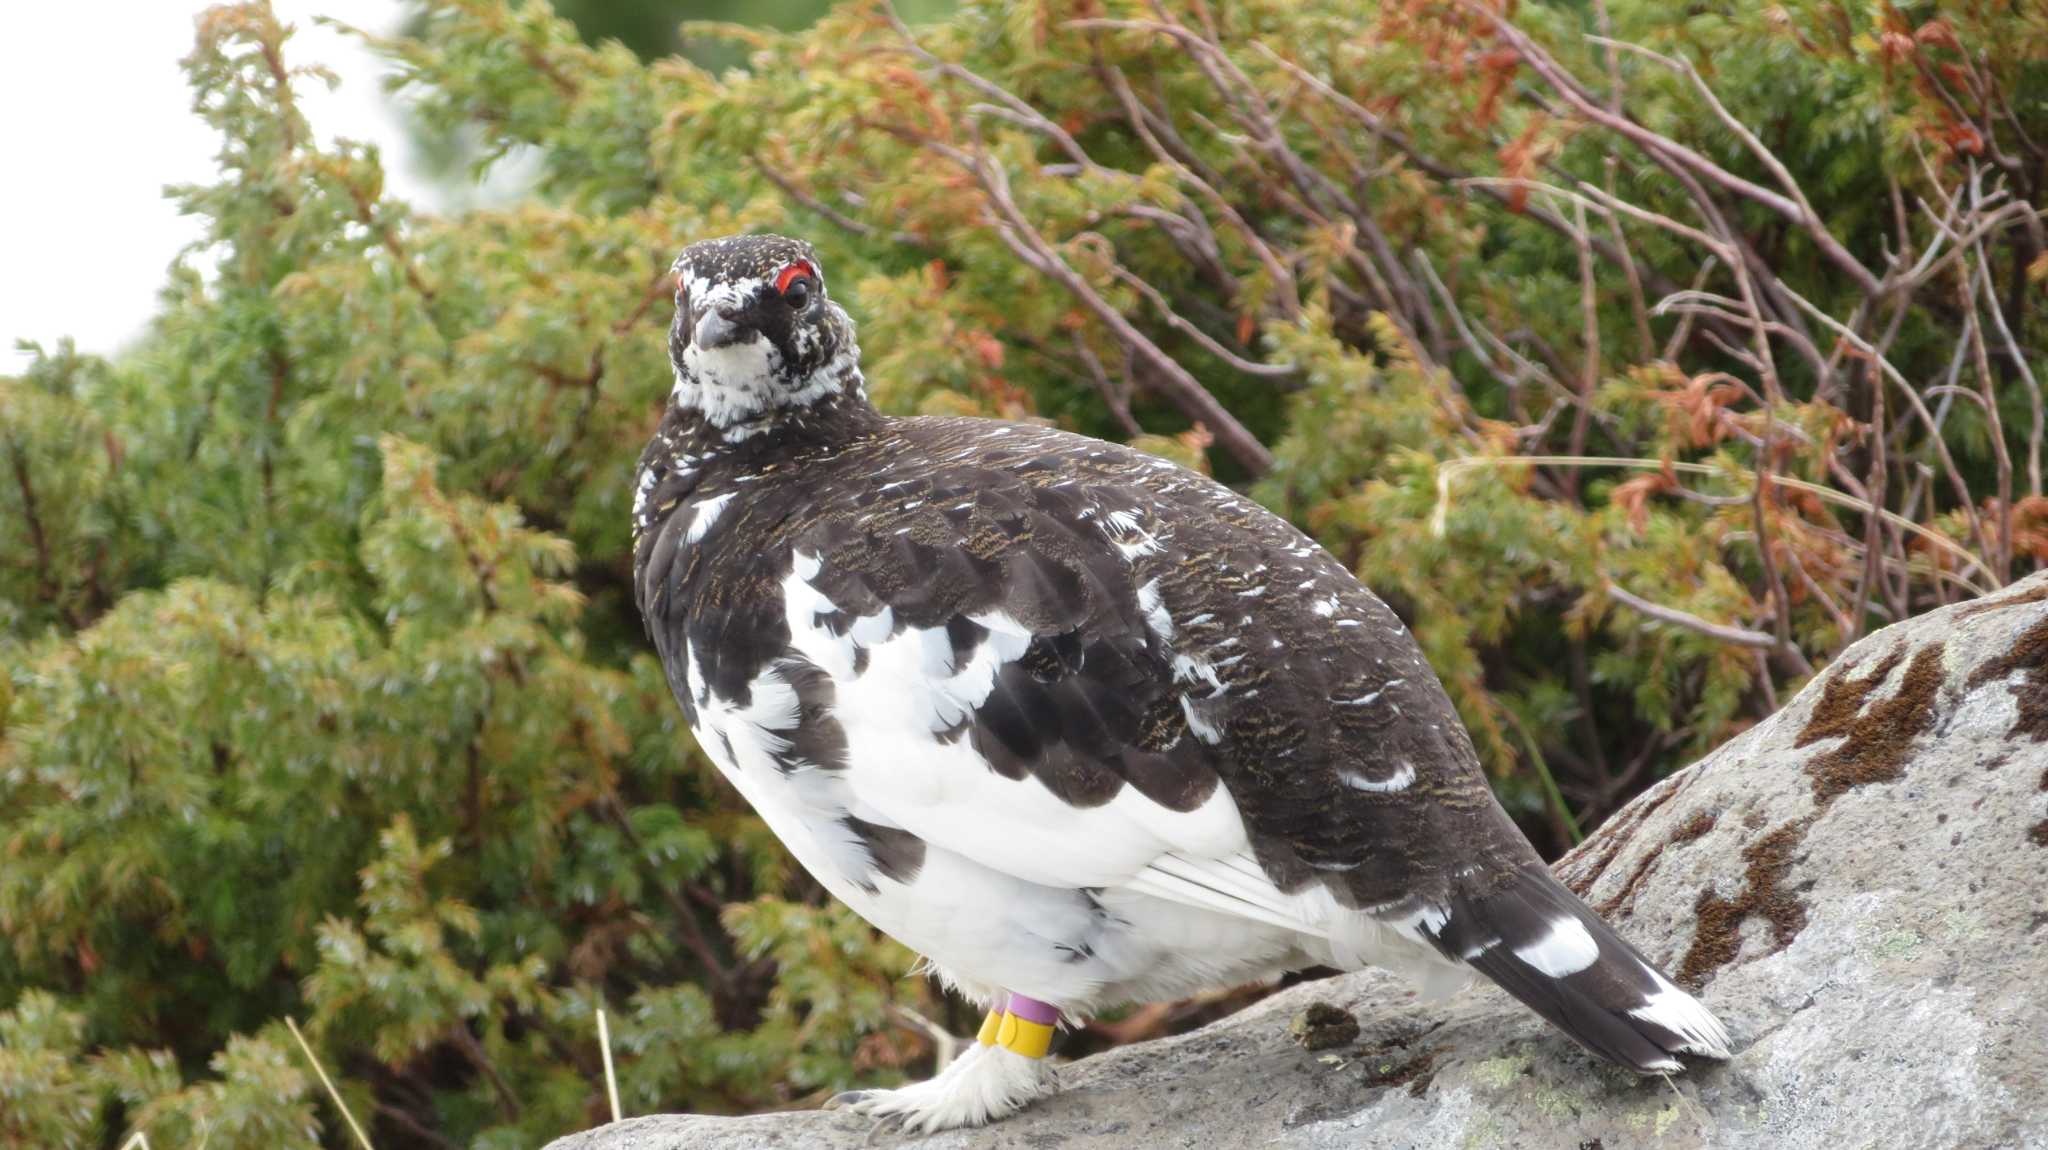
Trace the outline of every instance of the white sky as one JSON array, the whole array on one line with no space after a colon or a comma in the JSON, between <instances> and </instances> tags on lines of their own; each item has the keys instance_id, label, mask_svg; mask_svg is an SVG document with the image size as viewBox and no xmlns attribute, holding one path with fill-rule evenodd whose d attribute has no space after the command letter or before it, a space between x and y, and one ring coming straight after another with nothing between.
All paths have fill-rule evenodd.
<instances>
[{"instance_id":1,"label":"white sky","mask_svg":"<svg viewBox=\"0 0 2048 1150\"><path fill-rule=\"evenodd\" d=\"M205 0L0 0L0 229L0 374L20 369L26 358L12 349L16 339L34 339L49 347L68 334L87 352L109 353L140 332L173 257L199 230L162 197L163 185L212 179L217 138L190 112L190 96L177 62L192 50L194 17ZM380 32L394 27L401 15L400 0L272 0L279 17L299 30L285 46L288 64L325 64L343 80L334 92L317 82L302 84L296 94L317 135L372 141L382 146L389 192L429 207L438 197L407 166L403 132L378 83L383 64L353 39L311 23L317 13Z\"/></svg>"}]
</instances>

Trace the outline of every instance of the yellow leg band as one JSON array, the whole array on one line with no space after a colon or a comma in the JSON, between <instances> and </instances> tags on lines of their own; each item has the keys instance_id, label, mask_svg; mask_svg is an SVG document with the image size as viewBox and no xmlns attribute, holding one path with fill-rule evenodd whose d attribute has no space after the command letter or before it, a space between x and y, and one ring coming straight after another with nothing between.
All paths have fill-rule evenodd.
<instances>
[{"instance_id":1,"label":"yellow leg band","mask_svg":"<svg viewBox=\"0 0 2048 1150\"><path fill-rule=\"evenodd\" d=\"M981 1026L978 1036L978 1043L984 1046L995 1045L998 1041L1003 1016L1003 1012L998 1010L992 1010L987 1013Z\"/></svg>"},{"instance_id":2,"label":"yellow leg band","mask_svg":"<svg viewBox=\"0 0 2048 1150\"><path fill-rule=\"evenodd\" d=\"M1002 1015L996 1042L1005 1048L1029 1058L1042 1058L1048 1053L1054 1030L1053 1026L1020 1018L1006 1010Z\"/></svg>"}]
</instances>

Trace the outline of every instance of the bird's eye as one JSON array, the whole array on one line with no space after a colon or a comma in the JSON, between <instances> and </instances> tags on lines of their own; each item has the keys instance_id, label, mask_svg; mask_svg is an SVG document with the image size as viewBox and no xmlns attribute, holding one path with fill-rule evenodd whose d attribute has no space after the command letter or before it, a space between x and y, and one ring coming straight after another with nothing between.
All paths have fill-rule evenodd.
<instances>
[{"instance_id":1,"label":"bird's eye","mask_svg":"<svg viewBox=\"0 0 2048 1150\"><path fill-rule=\"evenodd\" d=\"M813 281L816 275L815 270L807 261L800 261L781 269L776 278L775 287L786 303L794 309L801 310L808 306Z\"/></svg>"}]
</instances>

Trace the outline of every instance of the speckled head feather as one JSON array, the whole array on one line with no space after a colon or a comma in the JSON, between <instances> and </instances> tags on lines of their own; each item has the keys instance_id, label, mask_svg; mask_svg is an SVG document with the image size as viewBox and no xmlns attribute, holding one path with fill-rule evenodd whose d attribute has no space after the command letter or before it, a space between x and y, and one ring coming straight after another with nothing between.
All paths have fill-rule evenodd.
<instances>
[{"instance_id":1,"label":"speckled head feather","mask_svg":"<svg viewBox=\"0 0 2048 1150\"><path fill-rule=\"evenodd\" d=\"M678 406L700 412L705 421L739 439L773 421L778 412L808 407L823 398L859 391L858 354L851 320L827 295L822 264L815 250L805 241L773 235L723 237L691 244L675 261L677 314L670 333L670 354L677 378L673 398Z\"/></svg>"}]
</instances>

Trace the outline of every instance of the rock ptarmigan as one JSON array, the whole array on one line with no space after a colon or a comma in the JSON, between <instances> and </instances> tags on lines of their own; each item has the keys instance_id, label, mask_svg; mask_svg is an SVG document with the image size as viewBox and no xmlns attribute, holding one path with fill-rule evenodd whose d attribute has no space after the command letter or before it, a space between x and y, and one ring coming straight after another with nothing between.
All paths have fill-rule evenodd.
<instances>
[{"instance_id":1,"label":"rock ptarmigan","mask_svg":"<svg viewBox=\"0 0 2048 1150\"><path fill-rule=\"evenodd\" d=\"M1397 617L1332 556L1286 522L1206 477L1134 450L1047 428L972 418L885 418L866 399L852 321L829 297L817 253L798 239L752 235L697 242L678 258L672 398L639 469L633 511L636 598L674 694L704 751L812 876L871 923L926 956L949 984L990 1011L976 1046L927 1083L845 1097L851 1107L927 1131L999 1119L1052 1088L1044 1060L1055 1025L1116 1003L1166 1000L1315 964L1395 968L1441 993L1483 973L1595 1054L1641 1074L1679 1070L1678 1052L1727 1058L1724 1027L1557 882L1496 802L1446 694Z\"/></svg>"}]
</instances>

